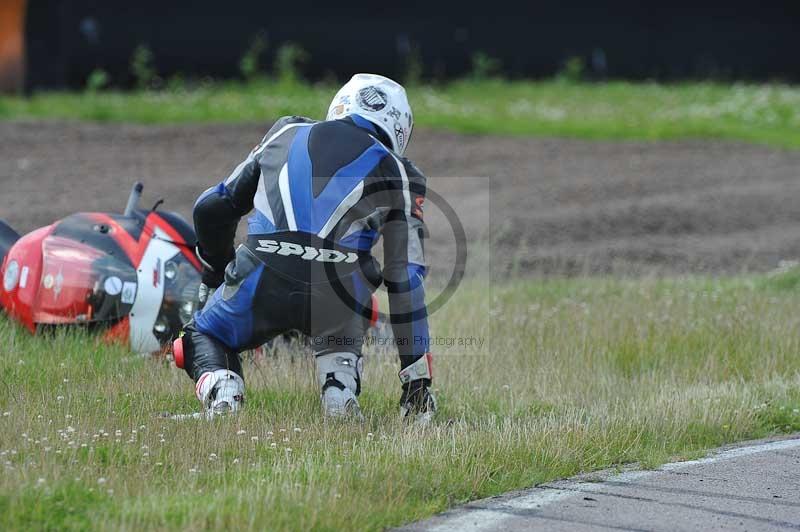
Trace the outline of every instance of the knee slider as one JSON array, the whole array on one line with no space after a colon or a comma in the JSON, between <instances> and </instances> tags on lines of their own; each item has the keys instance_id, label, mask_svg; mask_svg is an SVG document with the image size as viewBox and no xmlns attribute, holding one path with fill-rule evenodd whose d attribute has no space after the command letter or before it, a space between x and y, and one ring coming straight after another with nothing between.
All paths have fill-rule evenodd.
<instances>
[{"instance_id":1,"label":"knee slider","mask_svg":"<svg viewBox=\"0 0 800 532\"><path fill-rule=\"evenodd\" d=\"M357 396L360 392L360 379L363 367L363 362L360 356L350 352L334 352L316 356L317 375L319 384L323 392L330 386L334 386L342 389L346 388L350 390Z\"/></svg>"},{"instance_id":2,"label":"knee slider","mask_svg":"<svg viewBox=\"0 0 800 532\"><path fill-rule=\"evenodd\" d=\"M183 346L183 339L184 338L180 337L173 341L173 354L174 362L177 367L181 369L185 369L185 360Z\"/></svg>"}]
</instances>

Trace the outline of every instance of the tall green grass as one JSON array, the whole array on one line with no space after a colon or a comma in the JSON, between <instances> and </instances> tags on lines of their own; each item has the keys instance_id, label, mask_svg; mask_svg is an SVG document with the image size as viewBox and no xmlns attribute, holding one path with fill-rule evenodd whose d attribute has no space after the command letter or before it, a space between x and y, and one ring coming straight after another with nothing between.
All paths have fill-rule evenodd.
<instances>
[{"instance_id":1,"label":"tall green grass","mask_svg":"<svg viewBox=\"0 0 800 532\"><path fill-rule=\"evenodd\" d=\"M410 86L409 92L417 123L422 127L481 134L527 135L601 139L636 139L653 140L695 138L731 139L794 148L800 147L800 87L775 84L680 83L668 84L616 82L590 83L555 81L528 82L524 81L470 80L434 86L426 85ZM44 92L25 98L0 96L0 119L71 119L110 122L163 123L227 122L269 122L282 115L297 114L323 118L336 86L296 82L291 79L281 82L258 79L247 82L224 82L189 85L181 82L159 91L142 90L133 92L89 91L82 93Z\"/></svg>"},{"instance_id":2,"label":"tall green grass","mask_svg":"<svg viewBox=\"0 0 800 532\"><path fill-rule=\"evenodd\" d=\"M395 417L399 392L395 354L372 346L367 355L362 403L367 419L363 424L322 422L311 359L296 349L281 348L276 355L246 362L247 406L241 415L210 421L177 422L158 417L161 412L187 412L196 408L189 379L165 360L139 357L80 333L59 333L52 337L35 337L4 319L0 325L0 529L240 529L379 529L421 518L461 502L582 472L636 461L650 467L675 457L695 457L704 449L729 442L800 429L800 355L796 288L778 278L742 278L718 280L566 280L516 281L489 286L468 279L448 305L432 316L432 332L444 344L459 338L484 339L483 345L435 347L435 383L441 406L439 419L425 429L406 426Z\"/></svg>"}]
</instances>

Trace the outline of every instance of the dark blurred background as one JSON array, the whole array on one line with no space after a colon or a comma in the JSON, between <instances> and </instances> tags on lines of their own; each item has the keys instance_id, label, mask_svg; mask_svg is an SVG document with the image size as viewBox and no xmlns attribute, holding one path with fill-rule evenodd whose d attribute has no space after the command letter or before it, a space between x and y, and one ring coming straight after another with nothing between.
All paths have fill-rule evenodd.
<instances>
[{"instance_id":1,"label":"dark blurred background","mask_svg":"<svg viewBox=\"0 0 800 532\"><path fill-rule=\"evenodd\" d=\"M148 47L159 76L230 78L240 76L240 60L257 38L265 44L262 61L270 65L277 48L291 41L307 52L302 74L309 79L345 78L355 71L380 71L400 79L415 67L423 79L445 80L469 73L477 52L496 59L505 78L540 78L554 75L571 58L580 58L589 78L639 79L800 80L800 1L787 1L770 3L733 1L711 5L671 2L654 5L642 1L594 2L566 1L516 2L374 2L370 3L235 1L204 0L184 1L126 0L0 0L0 84L7 89L82 88L93 69L106 70L116 87L132 86L131 57L138 46Z\"/></svg>"}]
</instances>

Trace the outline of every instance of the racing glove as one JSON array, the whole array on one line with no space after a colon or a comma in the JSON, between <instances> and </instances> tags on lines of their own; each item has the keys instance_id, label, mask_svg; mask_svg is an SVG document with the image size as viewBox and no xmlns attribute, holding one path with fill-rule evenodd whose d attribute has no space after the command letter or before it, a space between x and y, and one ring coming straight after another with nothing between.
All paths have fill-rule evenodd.
<instances>
[{"instance_id":1,"label":"racing glove","mask_svg":"<svg viewBox=\"0 0 800 532\"><path fill-rule=\"evenodd\" d=\"M215 259L204 254L202 248L198 245L196 248L196 254L203 267L201 275L201 283L198 292L198 297L201 307L204 306L210 293L224 283L225 277L225 269L228 263L234 257L235 253L232 247L227 257Z\"/></svg>"}]
</instances>

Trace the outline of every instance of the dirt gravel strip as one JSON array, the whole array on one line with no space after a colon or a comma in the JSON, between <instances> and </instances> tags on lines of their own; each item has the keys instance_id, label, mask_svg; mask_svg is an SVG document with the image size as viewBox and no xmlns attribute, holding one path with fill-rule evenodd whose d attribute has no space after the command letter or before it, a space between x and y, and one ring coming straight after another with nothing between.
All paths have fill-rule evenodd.
<instances>
[{"instance_id":1,"label":"dirt gravel strip","mask_svg":"<svg viewBox=\"0 0 800 532\"><path fill-rule=\"evenodd\" d=\"M699 460L670 463L651 471L634 470L623 472L608 471L545 484L531 489L474 502L400 529L406 531L511 531L534 530L565 531L628 530L668 531L683 530L746 530L751 531L800 530L800 434L787 439L752 442L736 447L719 450Z\"/></svg>"},{"instance_id":2,"label":"dirt gravel strip","mask_svg":"<svg viewBox=\"0 0 800 532\"><path fill-rule=\"evenodd\" d=\"M783 260L800 259L800 152L729 142L699 140L667 142L612 142L471 135L416 130L408 154L429 177L428 188L447 200L463 223L470 246L491 236L491 268L502 278L512 275L651 274L732 274L773 270ZM264 134L271 124L155 126L66 122L0 122L0 218L24 233L80 210L122 210L133 181L145 182L143 205L152 206L159 197L167 199L162 209L175 210L189 218L194 200L207 187L225 178ZM449 273L451 231L429 200L426 216L431 235L425 247L434 274L438 267Z\"/></svg>"}]
</instances>

